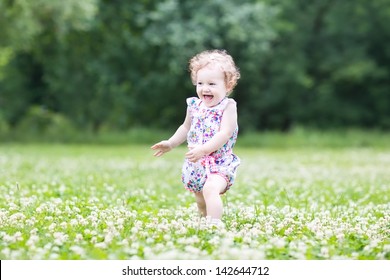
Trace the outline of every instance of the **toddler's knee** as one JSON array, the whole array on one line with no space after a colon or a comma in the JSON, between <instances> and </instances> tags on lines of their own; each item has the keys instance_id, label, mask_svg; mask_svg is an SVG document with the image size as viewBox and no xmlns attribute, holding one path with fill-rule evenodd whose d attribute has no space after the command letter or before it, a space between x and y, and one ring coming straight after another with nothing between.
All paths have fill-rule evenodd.
<instances>
[{"instance_id":1,"label":"toddler's knee","mask_svg":"<svg viewBox=\"0 0 390 280\"><path fill-rule=\"evenodd\" d=\"M219 190L216 185L210 184L206 184L203 189L203 194L205 198L206 199L211 196L214 196L219 195Z\"/></svg>"},{"instance_id":2,"label":"toddler's knee","mask_svg":"<svg viewBox=\"0 0 390 280\"><path fill-rule=\"evenodd\" d=\"M225 190L227 186L227 183L221 176L217 175L213 175L215 176L210 176L207 180L203 188L203 194L205 198L211 196L219 195L220 194Z\"/></svg>"}]
</instances>

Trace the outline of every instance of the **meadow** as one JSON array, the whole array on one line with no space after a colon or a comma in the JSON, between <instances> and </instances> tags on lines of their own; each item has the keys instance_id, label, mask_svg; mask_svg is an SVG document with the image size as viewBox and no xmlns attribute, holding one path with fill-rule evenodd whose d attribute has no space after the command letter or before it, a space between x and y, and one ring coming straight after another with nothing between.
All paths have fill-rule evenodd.
<instances>
[{"instance_id":1,"label":"meadow","mask_svg":"<svg viewBox=\"0 0 390 280\"><path fill-rule=\"evenodd\" d=\"M181 186L180 173L185 147L180 147L161 158L154 158L148 145L16 144L1 144L0 152L0 259L37 259L50 260L73 259L250 259L390 259L390 149L386 147L271 147L255 148L239 146L234 151L242 160L235 186L223 197L225 229L208 228L197 213L192 195Z\"/></svg>"}]
</instances>

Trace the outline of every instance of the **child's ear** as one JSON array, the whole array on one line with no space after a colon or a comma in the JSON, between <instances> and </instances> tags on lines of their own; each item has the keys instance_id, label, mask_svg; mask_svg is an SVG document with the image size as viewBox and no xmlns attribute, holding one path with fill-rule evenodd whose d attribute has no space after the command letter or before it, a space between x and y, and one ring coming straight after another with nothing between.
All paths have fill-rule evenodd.
<instances>
[{"instance_id":1,"label":"child's ear","mask_svg":"<svg viewBox=\"0 0 390 280\"><path fill-rule=\"evenodd\" d=\"M234 83L232 82L227 82L226 86L227 92L229 92L230 93L233 89Z\"/></svg>"}]
</instances>

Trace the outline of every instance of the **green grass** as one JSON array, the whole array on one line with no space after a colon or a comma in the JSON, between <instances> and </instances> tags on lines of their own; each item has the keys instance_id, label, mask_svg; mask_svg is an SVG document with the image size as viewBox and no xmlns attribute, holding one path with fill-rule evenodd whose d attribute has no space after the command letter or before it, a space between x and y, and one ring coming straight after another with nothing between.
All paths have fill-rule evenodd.
<instances>
[{"instance_id":1,"label":"green grass","mask_svg":"<svg viewBox=\"0 0 390 280\"><path fill-rule=\"evenodd\" d=\"M273 131L261 132L240 131L237 145L243 147L268 148L337 148L366 147L385 148L390 149L390 133L388 132L374 130L346 129L329 130L325 131L297 127L286 133ZM0 143L10 143L29 144L34 143L86 145L136 145L150 145L165 138L169 138L174 132L175 128L160 130L144 128L134 128L128 131L112 132L114 131L102 131L95 133L88 131L75 131L71 133L62 130L58 128L55 134L49 134L44 132L38 131L29 134L24 131L17 131L11 130L7 133L0 133Z\"/></svg>"},{"instance_id":2,"label":"green grass","mask_svg":"<svg viewBox=\"0 0 390 280\"><path fill-rule=\"evenodd\" d=\"M193 197L181 186L180 173L185 148L181 147L160 158L155 158L147 145L85 145L3 144L0 149L0 259L390 259L390 150L385 144L374 147L373 143L382 143L370 140L371 145L352 145L348 147L337 145L307 145L292 145L282 148L268 144L261 148L244 148L244 144L238 145L235 152L242 160L236 183L224 198L225 220L226 229L216 230L205 227L198 217Z\"/></svg>"}]
</instances>

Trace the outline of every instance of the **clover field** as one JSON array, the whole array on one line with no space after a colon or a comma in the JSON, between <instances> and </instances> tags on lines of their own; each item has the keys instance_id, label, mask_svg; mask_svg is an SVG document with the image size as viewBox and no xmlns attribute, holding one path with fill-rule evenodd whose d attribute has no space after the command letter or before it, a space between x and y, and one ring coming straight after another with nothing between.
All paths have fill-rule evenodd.
<instances>
[{"instance_id":1,"label":"clover field","mask_svg":"<svg viewBox=\"0 0 390 280\"><path fill-rule=\"evenodd\" d=\"M238 147L235 151L242 161L235 184L223 199L225 229L208 228L198 216L193 196L182 187L180 180L181 165L186 148L180 147L161 158L155 158L147 145L112 146L82 145L5 144L0 146L0 259L18 260L23 259L61 260L66 259L111 259L115 260L134 259L323 259L390 259L390 150L383 148L308 148L258 149Z\"/></svg>"}]
</instances>

